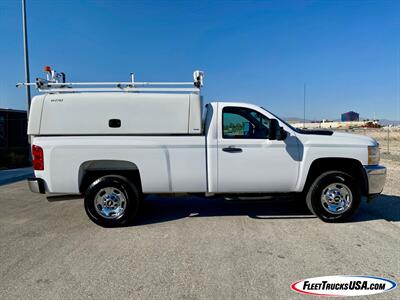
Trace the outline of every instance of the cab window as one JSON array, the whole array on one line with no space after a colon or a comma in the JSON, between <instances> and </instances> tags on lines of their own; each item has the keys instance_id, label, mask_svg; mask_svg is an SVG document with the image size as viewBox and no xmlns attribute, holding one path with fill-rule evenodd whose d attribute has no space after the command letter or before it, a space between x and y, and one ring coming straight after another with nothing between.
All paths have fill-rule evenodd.
<instances>
[{"instance_id":1,"label":"cab window","mask_svg":"<svg viewBox=\"0 0 400 300\"><path fill-rule=\"evenodd\" d=\"M256 111L251 109L240 107L223 107L222 118L223 138L230 139L228 138L245 139L264 139L268 138L269 132L269 119L263 115Z\"/></svg>"}]
</instances>

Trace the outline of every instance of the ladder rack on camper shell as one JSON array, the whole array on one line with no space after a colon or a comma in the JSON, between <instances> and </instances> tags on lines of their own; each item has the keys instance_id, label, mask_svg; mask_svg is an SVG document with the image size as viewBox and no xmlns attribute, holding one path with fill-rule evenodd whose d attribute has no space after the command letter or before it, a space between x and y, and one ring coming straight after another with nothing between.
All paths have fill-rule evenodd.
<instances>
[{"instance_id":1,"label":"ladder rack on camper shell","mask_svg":"<svg viewBox=\"0 0 400 300\"><path fill-rule=\"evenodd\" d=\"M133 72L131 75L131 81L127 82L65 82L65 73L58 73L53 69L48 66L44 68L47 77L46 79L40 78L36 78L36 82L32 83L18 83L16 87L29 86L33 86L37 88L39 92L46 93L60 93L83 92L162 92L192 92L199 93L200 89L203 85L204 72L198 70L193 72L193 82L136 82ZM191 87L178 87L180 86L193 86Z\"/></svg>"}]
</instances>

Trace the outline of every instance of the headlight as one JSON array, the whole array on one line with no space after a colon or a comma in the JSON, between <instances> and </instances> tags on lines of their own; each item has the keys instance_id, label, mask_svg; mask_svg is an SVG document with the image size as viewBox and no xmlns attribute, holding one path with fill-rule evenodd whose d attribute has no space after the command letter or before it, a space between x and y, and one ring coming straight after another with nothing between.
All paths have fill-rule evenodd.
<instances>
[{"instance_id":1,"label":"headlight","mask_svg":"<svg viewBox=\"0 0 400 300\"><path fill-rule=\"evenodd\" d=\"M377 146L368 146L368 164L371 165L375 165L379 164L380 158L380 154L379 145L375 145Z\"/></svg>"}]
</instances>

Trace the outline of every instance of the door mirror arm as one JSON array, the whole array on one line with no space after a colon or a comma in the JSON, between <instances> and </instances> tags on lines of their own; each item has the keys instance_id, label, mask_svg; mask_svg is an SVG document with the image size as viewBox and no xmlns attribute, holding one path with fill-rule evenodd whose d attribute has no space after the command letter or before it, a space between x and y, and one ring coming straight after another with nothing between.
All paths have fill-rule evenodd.
<instances>
[{"instance_id":1,"label":"door mirror arm","mask_svg":"<svg viewBox=\"0 0 400 300\"><path fill-rule=\"evenodd\" d=\"M277 140L284 140L286 139L288 134L283 128L284 127L280 127L279 136L278 134Z\"/></svg>"},{"instance_id":2,"label":"door mirror arm","mask_svg":"<svg viewBox=\"0 0 400 300\"><path fill-rule=\"evenodd\" d=\"M268 139L271 140L285 140L287 136L287 132L282 128L284 127L279 126L279 122L275 119L271 119L270 122L269 135Z\"/></svg>"}]
</instances>

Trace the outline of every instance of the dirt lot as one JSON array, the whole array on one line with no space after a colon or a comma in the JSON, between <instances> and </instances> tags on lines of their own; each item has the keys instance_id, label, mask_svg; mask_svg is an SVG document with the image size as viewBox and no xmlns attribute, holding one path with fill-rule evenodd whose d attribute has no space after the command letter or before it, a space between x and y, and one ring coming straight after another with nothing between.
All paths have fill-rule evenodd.
<instances>
[{"instance_id":1,"label":"dirt lot","mask_svg":"<svg viewBox=\"0 0 400 300\"><path fill-rule=\"evenodd\" d=\"M370 136L375 139L379 142L381 151L382 154L386 155L388 154L397 156L397 158L400 162L400 128L383 128L379 129L365 128L359 128L361 129L341 130L340 131Z\"/></svg>"},{"instance_id":2,"label":"dirt lot","mask_svg":"<svg viewBox=\"0 0 400 300\"><path fill-rule=\"evenodd\" d=\"M0 298L5 299L167 299L290 299L303 297L292 292L289 287L291 283L304 278L327 275L348 274L380 276L400 281L400 162L392 160L383 160L389 168L388 181L382 197L372 204L363 203L358 214L352 222L341 224L326 224L311 216L303 206L293 201L275 200L268 202L228 202L221 199L191 198L149 198L138 226L113 229L106 229L95 225L85 216L82 200L48 202L44 196L30 193L24 181L0 187ZM400 288L390 292L369 299L400 299Z\"/></svg>"}]
</instances>

